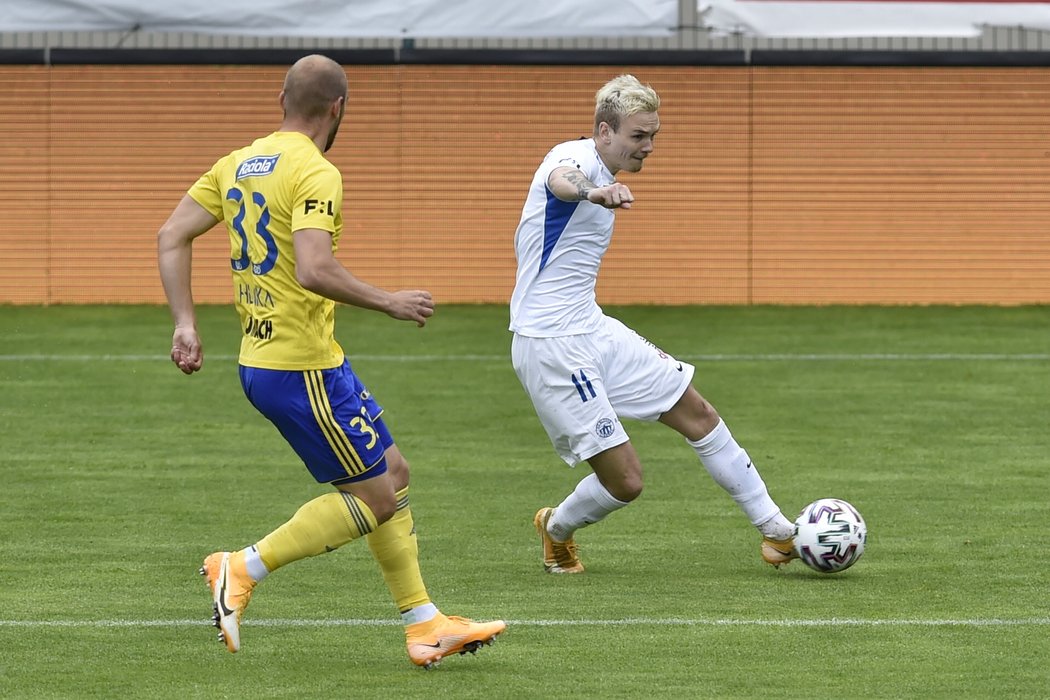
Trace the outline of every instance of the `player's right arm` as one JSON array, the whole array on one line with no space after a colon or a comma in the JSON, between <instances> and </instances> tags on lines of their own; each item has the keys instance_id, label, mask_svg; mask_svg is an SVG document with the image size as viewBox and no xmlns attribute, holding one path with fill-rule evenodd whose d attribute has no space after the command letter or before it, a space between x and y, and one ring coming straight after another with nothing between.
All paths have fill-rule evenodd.
<instances>
[{"instance_id":1,"label":"player's right arm","mask_svg":"<svg viewBox=\"0 0 1050 700\"><path fill-rule=\"evenodd\" d=\"M434 303L429 292L421 290L403 290L392 293L373 286L357 278L335 258L332 248L332 234L320 229L300 229L293 233L296 263L296 277L300 285L317 294L341 303L384 312L396 319L415 321L421 328L434 312Z\"/></svg>"},{"instance_id":2,"label":"player's right arm","mask_svg":"<svg viewBox=\"0 0 1050 700\"><path fill-rule=\"evenodd\" d=\"M158 264L162 282L175 324L172 341L171 360L186 374L191 374L202 367L203 353L197 329L191 286L192 252L192 241L213 227L220 220L187 195L185 195L158 232Z\"/></svg>"},{"instance_id":3,"label":"player's right arm","mask_svg":"<svg viewBox=\"0 0 1050 700\"><path fill-rule=\"evenodd\" d=\"M629 209L634 198L628 187L624 184L616 182L603 187L598 187L586 177L582 171L577 168L569 166L560 166L552 170L547 180L547 186L558 199L569 202L588 201L610 209L619 208Z\"/></svg>"}]
</instances>

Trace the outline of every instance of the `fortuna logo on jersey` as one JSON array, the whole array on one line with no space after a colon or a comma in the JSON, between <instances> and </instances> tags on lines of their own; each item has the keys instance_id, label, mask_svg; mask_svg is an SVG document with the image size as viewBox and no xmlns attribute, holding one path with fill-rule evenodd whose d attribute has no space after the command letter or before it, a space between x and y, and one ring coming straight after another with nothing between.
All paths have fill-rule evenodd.
<instances>
[{"instance_id":1,"label":"fortuna logo on jersey","mask_svg":"<svg viewBox=\"0 0 1050 700\"><path fill-rule=\"evenodd\" d=\"M280 154L268 156L259 156L253 157L241 163L238 167L236 173L236 180L240 180L248 177L256 177L270 175L274 170Z\"/></svg>"}]
</instances>

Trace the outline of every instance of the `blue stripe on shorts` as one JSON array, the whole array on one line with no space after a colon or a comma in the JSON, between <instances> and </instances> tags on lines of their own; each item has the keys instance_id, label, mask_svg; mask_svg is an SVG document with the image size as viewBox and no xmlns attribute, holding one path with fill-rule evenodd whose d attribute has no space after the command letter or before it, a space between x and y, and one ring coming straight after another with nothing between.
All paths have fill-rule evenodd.
<instances>
[{"instance_id":1,"label":"blue stripe on shorts","mask_svg":"<svg viewBox=\"0 0 1050 700\"><path fill-rule=\"evenodd\" d=\"M382 409L352 370L349 361L345 360L340 367L322 370L274 370L240 366L239 373L243 390L254 407L273 423L303 461L316 480L321 483L346 483L374 477L386 471L385 450L393 444L393 440L381 417Z\"/></svg>"}]
</instances>

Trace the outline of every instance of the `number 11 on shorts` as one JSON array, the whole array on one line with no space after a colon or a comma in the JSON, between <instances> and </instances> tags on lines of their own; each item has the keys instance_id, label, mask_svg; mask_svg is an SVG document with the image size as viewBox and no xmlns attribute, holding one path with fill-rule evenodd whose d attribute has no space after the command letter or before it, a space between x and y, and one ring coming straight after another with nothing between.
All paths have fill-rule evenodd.
<instances>
[{"instance_id":1,"label":"number 11 on shorts","mask_svg":"<svg viewBox=\"0 0 1050 700\"><path fill-rule=\"evenodd\" d=\"M582 369L578 371L579 379L576 372L571 375L572 381L580 397L582 402L586 403L591 398L596 398L596 393L590 381Z\"/></svg>"}]
</instances>

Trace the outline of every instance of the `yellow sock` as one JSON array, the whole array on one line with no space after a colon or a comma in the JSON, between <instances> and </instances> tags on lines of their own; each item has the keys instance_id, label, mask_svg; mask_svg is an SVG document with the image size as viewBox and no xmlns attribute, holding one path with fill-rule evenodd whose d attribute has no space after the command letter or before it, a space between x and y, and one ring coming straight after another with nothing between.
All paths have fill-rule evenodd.
<instances>
[{"instance_id":1,"label":"yellow sock","mask_svg":"<svg viewBox=\"0 0 1050 700\"><path fill-rule=\"evenodd\" d=\"M366 535L376 528L377 522L371 510L364 502L347 492L338 491L323 495L306 503L285 523L258 542L256 546L263 563L270 572L282 566L298 560L331 551L354 539Z\"/></svg>"},{"instance_id":2,"label":"yellow sock","mask_svg":"<svg viewBox=\"0 0 1050 700\"><path fill-rule=\"evenodd\" d=\"M368 545L381 569L385 581L401 613L428 603L430 599L422 580L418 563L418 546L406 488L397 493L398 507L394 516L365 537Z\"/></svg>"}]
</instances>

